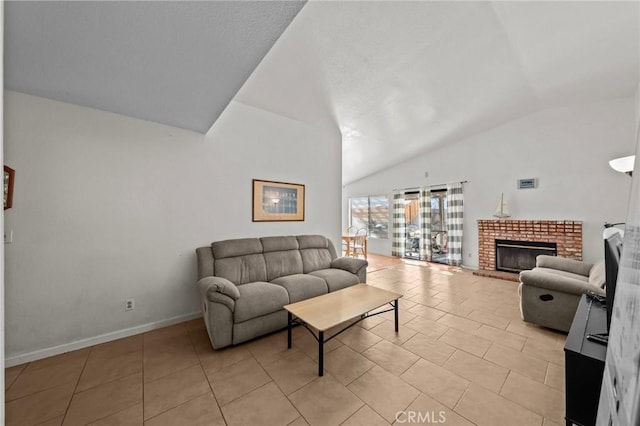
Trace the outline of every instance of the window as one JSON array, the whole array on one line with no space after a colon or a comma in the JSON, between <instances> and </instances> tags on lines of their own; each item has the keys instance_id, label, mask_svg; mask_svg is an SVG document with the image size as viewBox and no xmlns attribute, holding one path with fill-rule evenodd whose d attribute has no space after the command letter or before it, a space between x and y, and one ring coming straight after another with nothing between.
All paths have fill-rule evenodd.
<instances>
[{"instance_id":1,"label":"window","mask_svg":"<svg viewBox=\"0 0 640 426\"><path fill-rule=\"evenodd\" d=\"M387 196L369 196L365 197L360 197L350 198L350 226L354 226L359 229L362 228L368 229L369 236L373 238L388 238L389 210L389 200Z\"/></svg>"}]
</instances>

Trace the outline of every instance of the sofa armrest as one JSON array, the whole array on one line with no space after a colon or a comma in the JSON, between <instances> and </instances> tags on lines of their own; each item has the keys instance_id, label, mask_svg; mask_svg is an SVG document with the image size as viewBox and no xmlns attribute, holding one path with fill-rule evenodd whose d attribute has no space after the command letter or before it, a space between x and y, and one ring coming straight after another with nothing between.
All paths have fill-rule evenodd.
<instances>
[{"instance_id":1,"label":"sofa armrest","mask_svg":"<svg viewBox=\"0 0 640 426\"><path fill-rule=\"evenodd\" d=\"M346 257L341 257L334 259L331 263L331 268L341 269L357 275L358 275L360 271L368 266L368 262L366 260L354 258Z\"/></svg>"},{"instance_id":2,"label":"sofa armrest","mask_svg":"<svg viewBox=\"0 0 640 426\"><path fill-rule=\"evenodd\" d=\"M554 256L540 255L536 259L536 266L564 271L588 277L593 264L571 259Z\"/></svg>"},{"instance_id":3,"label":"sofa armrest","mask_svg":"<svg viewBox=\"0 0 640 426\"><path fill-rule=\"evenodd\" d=\"M199 280L198 285L200 290L201 296L207 300L214 302L222 303L228 306L234 312L235 302L240 296L240 293L236 285L231 282L230 281L220 277L209 276Z\"/></svg>"},{"instance_id":4,"label":"sofa armrest","mask_svg":"<svg viewBox=\"0 0 640 426\"><path fill-rule=\"evenodd\" d=\"M592 291L597 294L604 295L604 291L600 288L596 286L580 280L555 274L536 271L522 271L520 274L520 282L524 285L565 293L579 295Z\"/></svg>"}]
</instances>

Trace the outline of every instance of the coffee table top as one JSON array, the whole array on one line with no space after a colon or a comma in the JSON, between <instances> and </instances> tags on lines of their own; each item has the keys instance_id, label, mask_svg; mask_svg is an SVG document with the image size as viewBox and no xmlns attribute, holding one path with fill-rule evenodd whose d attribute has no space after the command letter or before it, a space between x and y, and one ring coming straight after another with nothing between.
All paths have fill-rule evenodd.
<instances>
[{"instance_id":1,"label":"coffee table top","mask_svg":"<svg viewBox=\"0 0 640 426\"><path fill-rule=\"evenodd\" d=\"M382 289L365 284L359 284L333 292L284 306L284 309L290 312L318 331L323 331L389 303L402 297L401 294Z\"/></svg>"}]
</instances>

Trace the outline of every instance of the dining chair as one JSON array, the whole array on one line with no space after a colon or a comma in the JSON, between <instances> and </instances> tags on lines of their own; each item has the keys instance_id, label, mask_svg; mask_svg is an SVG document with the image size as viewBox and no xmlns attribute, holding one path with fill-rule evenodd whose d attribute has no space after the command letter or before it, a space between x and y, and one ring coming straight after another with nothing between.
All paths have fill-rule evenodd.
<instances>
[{"instance_id":1,"label":"dining chair","mask_svg":"<svg viewBox=\"0 0 640 426\"><path fill-rule=\"evenodd\" d=\"M365 228L361 228L356 232L356 236L354 242L352 251L355 257L357 257L359 251L366 260L367 256L367 246L368 230Z\"/></svg>"}]
</instances>

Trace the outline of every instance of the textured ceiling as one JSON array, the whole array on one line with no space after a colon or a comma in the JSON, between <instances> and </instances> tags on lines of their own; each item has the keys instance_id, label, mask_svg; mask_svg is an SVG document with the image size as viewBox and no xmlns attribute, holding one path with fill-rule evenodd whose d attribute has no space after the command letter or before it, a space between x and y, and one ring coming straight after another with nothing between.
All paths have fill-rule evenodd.
<instances>
[{"instance_id":1,"label":"textured ceiling","mask_svg":"<svg viewBox=\"0 0 640 426\"><path fill-rule=\"evenodd\" d=\"M174 1L70 1L45 1L41 2L7 1L5 5L5 88L52 99L86 106L205 133L210 127L305 3L301 1L210 1L196 2Z\"/></svg>"},{"instance_id":2,"label":"textured ceiling","mask_svg":"<svg viewBox=\"0 0 640 426\"><path fill-rule=\"evenodd\" d=\"M207 131L231 99L307 123L340 128L343 140L343 183L349 183L408 159L542 109L635 95L640 77L640 2L603 1L514 1L494 2L420 1L312 1L306 4L298 1L162 2L5 2L5 88L203 132Z\"/></svg>"},{"instance_id":3,"label":"textured ceiling","mask_svg":"<svg viewBox=\"0 0 640 426\"><path fill-rule=\"evenodd\" d=\"M234 99L295 119L316 124L338 125L343 136L343 183L349 183L423 153L541 109L634 95L640 79L640 2L320 2L312 1L307 4Z\"/></svg>"}]
</instances>

